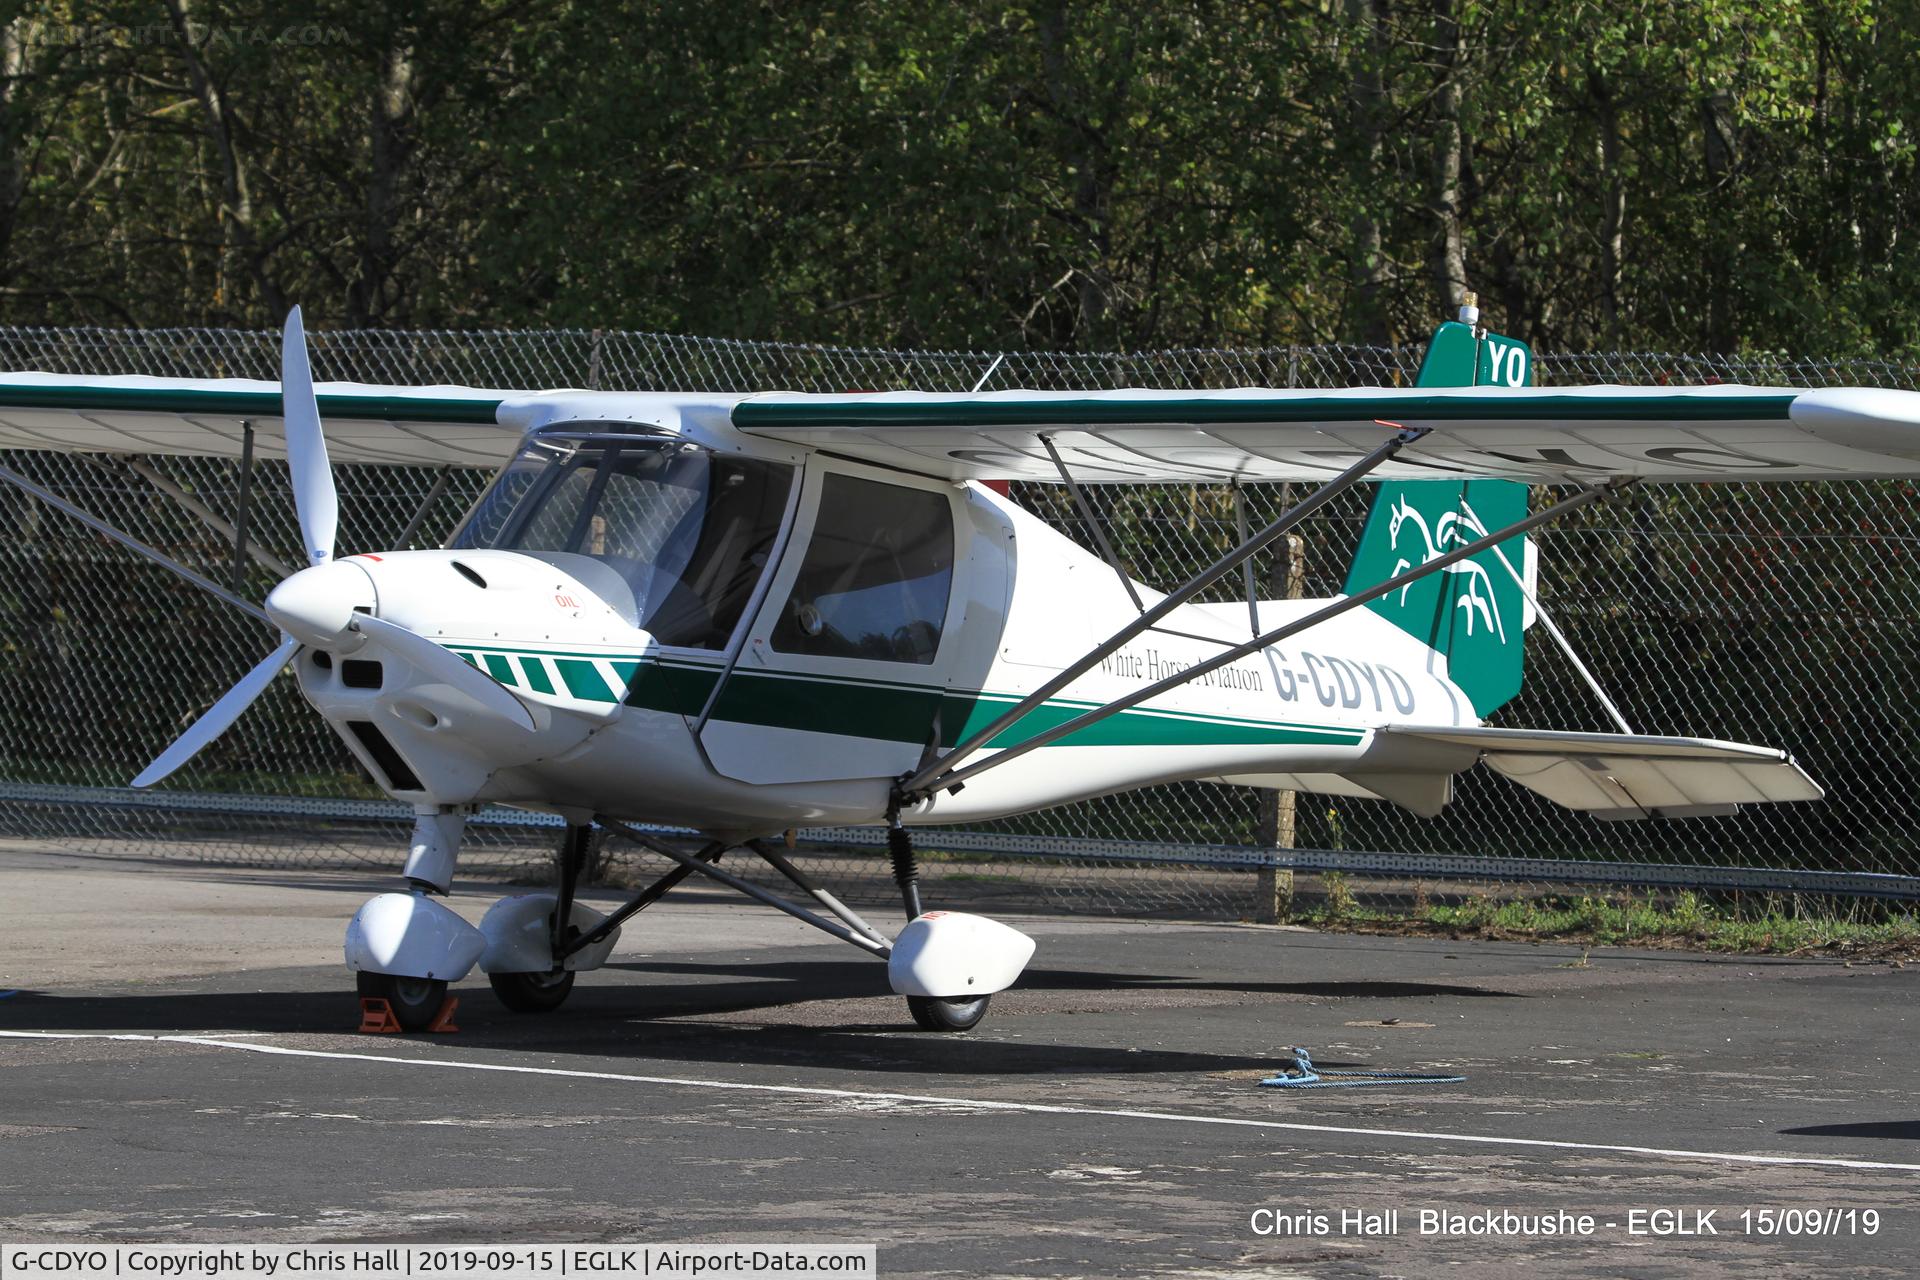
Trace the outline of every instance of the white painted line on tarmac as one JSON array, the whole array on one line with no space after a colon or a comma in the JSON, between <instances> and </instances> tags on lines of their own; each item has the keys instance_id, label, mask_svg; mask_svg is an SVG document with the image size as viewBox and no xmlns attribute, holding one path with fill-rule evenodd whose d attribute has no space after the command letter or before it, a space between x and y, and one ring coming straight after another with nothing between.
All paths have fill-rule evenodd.
<instances>
[{"instance_id":1,"label":"white painted line on tarmac","mask_svg":"<svg viewBox=\"0 0 1920 1280\"><path fill-rule=\"evenodd\" d=\"M1796 1157L1415 1130L1382 1129L1115 1108L1017 1102L959 1097L604 1072L524 1065L316 1050L181 1034L83 1033L0 1030L0 1038L56 1040L97 1040L202 1046L275 1056L619 1082L714 1091L755 1092L794 1096L949 1107L959 1106L1002 1112L1129 1119L1252 1129L1461 1144L1652 1156L1742 1165L1801 1166L1920 1172L1920 1164L1830 1157Z\"/></svg>"}]
</instances>

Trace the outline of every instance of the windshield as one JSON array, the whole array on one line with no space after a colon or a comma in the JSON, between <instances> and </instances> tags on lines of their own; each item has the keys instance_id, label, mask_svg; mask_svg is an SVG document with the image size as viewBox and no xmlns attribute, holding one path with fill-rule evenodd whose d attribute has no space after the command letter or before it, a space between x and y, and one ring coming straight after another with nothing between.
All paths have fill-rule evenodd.
<instances>
[{"instance_id":1,"label":"windshield","mask_svg":"<svg viewBox=\"0 0 1920 1280\"><path fill-rule=\"evenodd\" d=\"M505 470L474 509L449 546L521 551L544 559L569 572L665 645L723 649L765 568L785 513L792 477L791 467L711 451L677 441L587 442L571 450L544 442L529 447Z\"/></svg>"}]
</instances>

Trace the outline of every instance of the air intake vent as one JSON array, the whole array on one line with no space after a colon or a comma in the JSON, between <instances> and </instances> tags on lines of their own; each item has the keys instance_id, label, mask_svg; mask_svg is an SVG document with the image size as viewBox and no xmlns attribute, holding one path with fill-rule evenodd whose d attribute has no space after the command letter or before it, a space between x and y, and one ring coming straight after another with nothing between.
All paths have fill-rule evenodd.
<instances>
[{"instance_id":1,"label":"air intake vent","mask_svg":"<svg viewBox=\"0 0 1920 1280\"><path fill-rule=\"evenodd\" d=\"M383 686L383 668L380 662L362 659L345 659L341 665L342 682L348 687L360 689L377 690Z\"/></svg>"},{"instance_id":2,"label":"air intake vent","mask_svg":"<svg viewBox=\"0 0 1920 1280\"><path fill-rule=\"evenodd\" d=\"M424 789L421 782L385 735L369 721L349 721L346 726L365 749L385 778L391 791L420 791Z\"/></svg>"},{"instance_id":3,"label":"air intake vent","mask_svg":"<svg viewBox=\"0 0 1920 1280\"><path fill-rule=\"evenodd\" d=\"M475 570L463 562L453 560L452 567L464 577L478 587L486 589L488 585L485 579Z\"/></svg>"}]
</instances>

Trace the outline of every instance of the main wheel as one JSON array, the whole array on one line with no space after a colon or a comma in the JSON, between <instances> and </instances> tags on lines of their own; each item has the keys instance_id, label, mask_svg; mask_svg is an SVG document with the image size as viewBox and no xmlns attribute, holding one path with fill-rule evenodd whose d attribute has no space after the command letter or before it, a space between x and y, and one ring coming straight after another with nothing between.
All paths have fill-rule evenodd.
<instances>
[{"instance_id":1,"label":"main wheel","mask_svg":"<svg viewBox=\"0 0 1920 1280\"><path fill-rule=\"evenodd\" d=\"M419 1032L426 1029L444 1004L448 985L445 980L390 975L361 970L355 975L358 994L364 998L378 998L386 1000L400 1026L407 1032Z\"/></svg>"},{"instance_id":2,"label":"main wheel","mask_svg":"<svg viewBox=\"0 0 1920 1280\"><path fill-rule=\"evenodd\" d=\"M979 1023L987 1011L990 1000L990 994L975 997L959 998L906 997L909 1010L916 1024L925 1030L939 1032L958 1032L970 1030Z\"/></svg>"},{"instance_id":3,"label":"main wheel","mask_svg":"<svg viewBox=\"0 0 1920 1280\"><path fill-rule=\"evenodd\" d=\"M574 985L575 973L570 970L559 972L509 972L488 974L489 983L502 1004L512 1011L522 1013L541 1013L555 1011L566 1001Z\"/></svg>"}]
</instances>

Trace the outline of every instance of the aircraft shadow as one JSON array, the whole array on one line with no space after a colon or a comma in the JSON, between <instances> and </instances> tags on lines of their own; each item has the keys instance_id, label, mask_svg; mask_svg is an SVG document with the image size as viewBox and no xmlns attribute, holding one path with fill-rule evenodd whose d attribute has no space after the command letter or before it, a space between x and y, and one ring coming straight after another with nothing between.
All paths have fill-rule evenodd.
<instances>
[{"instance_id":1,"label":"aircraft shadow","mask_svg":"<svg viewBox=\"0 0 1920 1280\"><path fill-rule=\"evenodd\" d=\"M460 1036L423 1038L426 1046L594 1056L609 1061L734 1063L920 1075L1097 1075L1198 1074L1276 1069L1288 1040L1282 1011L1275 1010L1274 1051L1260 1055L914 1033L903 1003L887 989L882 969L869 960L718 964L627 961L607 968L666 981L599 983L584 978L565 1010L546 1016L515 1016L471 984L458 988ZM356 1021L349 990L218 991L214 990L62 995L27 990L0 1003L0 1027L53 1031L175 1034L348 1032ZM1030 993L1258 991L1332 998L1510 994L1457 985L1369 981L1241 984L1154 975L1042 968L1025 975L1021 989ZM857 1022L821 1023L806 1006L831 1000L879 1002ZM794 1018L768 1020L765 1010L792 1009ZM730 1015L757 1015L749 1022L727 1021ZM1327 1061L1328 1068L1364 1065Z\"/></svg>"},{"instance_id":2,"label":"aircraft shadow","mask_svg":"<svg viewBox=\"0 0 1920 1280\"><path fill-rule=\"evenodd\" d=\"M1021 975L1018 991L1070 991L1235 992L1333 998L1410 998L1443 996L1523 998L1520 994L1473 985L1359 979L1297 982L1254 982L1213 980L1157 974L1136 974L1083 970L1034 968ZM610 962L605 969L697 978L731 974L759 979L757 986L773 981L801 983L808 989L799 999L829 999L890 994L878 964L860 961L804 961L757 965L750 963L647 961ZM692 992L711 992L716 984L698 981L683 988ZM792 1003L792 995L782 993L765 1004Z\"/></svg>"},{"instance_id":3,"label":"aircraft shadow","mask_svg":"<svg viewBox=\"0 0 1920 1280\"><path fill-rule=\"evenodd\" d=\"M1920 1140L1920 1120L1837 1123L1778 1129L1781 1135L1868 1138L1902 1140Z\"/></svg>"},{"instance_id":4,"label":"aircraft shadow","mask_svg":"<svg viewBox=\"0 0 1920 1280\"><path fill-rule=\"evenodd\" d=\"M409 1037L406 1043L425 1048L526 1052L548 1063L558 1054L595 1058L607 1069L632 1069L639 1063L725 1064L932 1076L980 1075L1003 1076L1196 1074L1279 1069L1284 1055L1242 1055L985 1039L914 1032L903 1007L897 1021L821 1026L794 1023L679 1021L688 1014L724 1015L791 1003L786 1001L714 999L663 1004L617 988L579 996L564 1011L548 1016L523 1018L493 1004L486 992L463 991L459 1035ZM10 1001L1 1026L44 1031L149 1033L166 1035L348 1032L358 1016L345 993L274 991L233 995L189 993L66 997L25 991ZM365 1049L380 1051L382 1038L368 1037ZM1316 1059L1320 1066L1339 1067L1357 1065Z\"/></svg>"}]
</instances>

